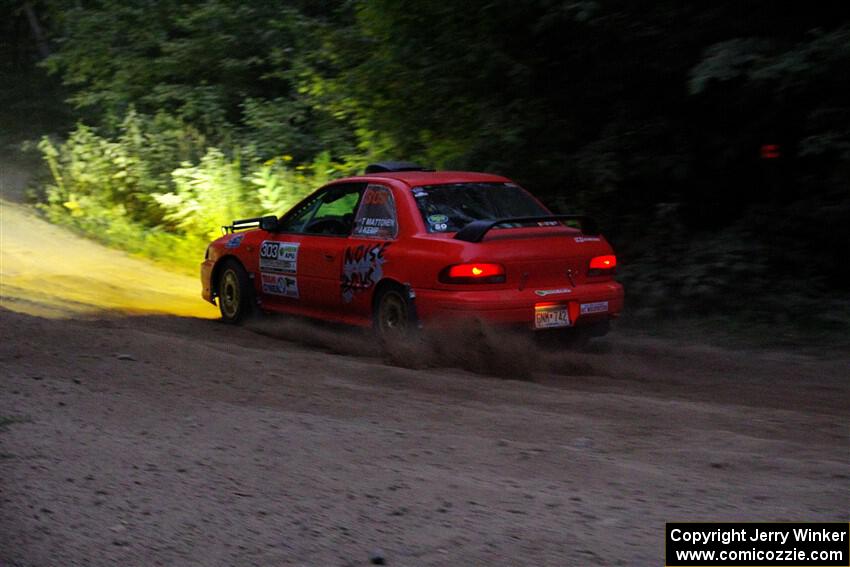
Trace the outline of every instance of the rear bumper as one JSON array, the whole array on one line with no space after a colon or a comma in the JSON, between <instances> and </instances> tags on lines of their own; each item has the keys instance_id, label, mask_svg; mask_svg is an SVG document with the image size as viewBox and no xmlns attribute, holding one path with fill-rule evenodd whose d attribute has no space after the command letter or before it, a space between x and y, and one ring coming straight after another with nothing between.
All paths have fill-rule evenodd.
<instances>
[{"instance_id":1,"label":"rear bumper","mask_svg":"<svg viewBox=\"0 0 850 567\"><path fill-rule=\"evenodd\" d=\"M419 318L425 325L457 322L470 319L480 319L491 323L534 328L535 304L567 305L572 326L583 326L616 317L623 311L624 295L622 284L612 281L601 283L586 284L571 288L561 288L568 291L540 296L535 289L510 289L466 291L426 290L416 290L416 307ZM581 314L583 304L594 303L608 301L608 311Z\"/></svg>"}]
</instances>

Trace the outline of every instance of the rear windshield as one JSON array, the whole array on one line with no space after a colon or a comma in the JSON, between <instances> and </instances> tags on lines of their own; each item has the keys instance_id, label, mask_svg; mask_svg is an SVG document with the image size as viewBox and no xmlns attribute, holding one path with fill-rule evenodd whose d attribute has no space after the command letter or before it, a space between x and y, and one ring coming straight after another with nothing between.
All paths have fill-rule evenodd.
<instances>
[{"instance_id":1,"label":"rear windshield","mask_svg":"<svg viewBox=\"0 0 850 567\"><path fill-rule=\"evenodd\" d=\"M524 190L513 183L461 183L453 184L413 187L412 192L429 233L430 232L457 232L469 223L478 220L495 220L505 218L539 216L551 214Z\"/></svg>"}]
</instances>

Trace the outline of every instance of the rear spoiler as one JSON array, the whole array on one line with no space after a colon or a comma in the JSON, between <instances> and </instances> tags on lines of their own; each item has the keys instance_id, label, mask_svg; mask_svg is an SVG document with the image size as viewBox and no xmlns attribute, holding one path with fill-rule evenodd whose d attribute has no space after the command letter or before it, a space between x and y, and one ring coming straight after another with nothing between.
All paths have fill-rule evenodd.
<instances>
[{"instance_id":1,"label":"rear spoiler","mask_svg":"<svg viewBox=\"0 0 850 567\"><path fill-rule=\"evenodd\" d=\"M238 230L242 230L254 228L262 228L265 230L272 230L277 227L278 219L274 216L264 216L238 220L234 220L231 225L226 225L222 226L223 234L227 234L232 233Z\"/></svg>"},{"instance_id":2,"label":"rear spoiler","mask_svg":"<svg viewBox=\"0 0 850 567\"><path fill-rule=\"evenodd\" d=\"M544 216L520 217L506 218L494 220L480 220L471 222L465 226L455 234L454 239L475 243L480 242L489 231L499 225L509 223L513 223L548 222L555 221L559 222L573 220L579 222L580 229L583 234L594 236L599 234L598 224L589 217L582 215L542 215Z\"/></svg>"}]
</instances>

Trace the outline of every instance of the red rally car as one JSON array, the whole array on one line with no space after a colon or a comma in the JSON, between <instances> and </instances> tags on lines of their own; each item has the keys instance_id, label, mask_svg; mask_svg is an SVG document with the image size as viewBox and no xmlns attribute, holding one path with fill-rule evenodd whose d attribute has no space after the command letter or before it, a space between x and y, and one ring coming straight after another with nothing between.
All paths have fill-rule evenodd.
<instances>
[{"instance_id":1,"label":"red rally car","mask_svg":"<svg viewBox=\"0 0 850 567\"><path fill-rule=\"evenodd\" d=\"M211 243L201 266L202 298L219 305L223 321L237 323L257 310L285 313L362 326L372 325L383 335L475 318L489 322L540 330L576 328L572 331L601 336L623 308L623 287L613 279L617 259L591 219L576 215L555 215L518 185L498 175L466 172L437 172L400 161L369 165L364 175L337 180L317 190L280 218L271 216L237 221L225 228L225 235Z\"/></svg>"}]
</instances>

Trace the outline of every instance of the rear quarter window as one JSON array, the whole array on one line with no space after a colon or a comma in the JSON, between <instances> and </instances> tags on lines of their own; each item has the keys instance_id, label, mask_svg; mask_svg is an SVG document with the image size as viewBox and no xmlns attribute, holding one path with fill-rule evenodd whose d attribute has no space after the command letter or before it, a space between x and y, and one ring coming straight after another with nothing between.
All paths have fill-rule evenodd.
<instances>
[{"instance_id":1,"label":"rear quarter window","mask_svg":"<svg viewBox=\"0 0 850 567\"><path fill-rule=\"evenodd\" d=\"M395 239L398 231L395 205L392 193L389 188L379 185L369 184L365 190L354 221L353 236L386 239Z\"/></svg>"}]
</instances>

